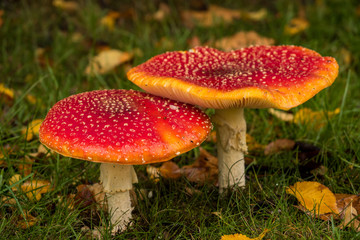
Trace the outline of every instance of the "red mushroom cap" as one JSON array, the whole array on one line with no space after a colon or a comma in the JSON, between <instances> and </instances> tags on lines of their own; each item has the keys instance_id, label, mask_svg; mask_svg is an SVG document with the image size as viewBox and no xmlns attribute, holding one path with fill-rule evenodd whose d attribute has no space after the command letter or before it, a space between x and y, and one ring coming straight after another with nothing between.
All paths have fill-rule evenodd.
<instances>
[{"instance_id":1,"label":"red mushroom cap","mask_svg":"<svg viewBox=\"0 0 360 240\"><path fill-rule=\"evenodd\" d=\"M129 90L100 90L87 92L71 96L56 103L47 115L40 128L40 141L48 147L65 156L98 162L104 162L124 164L144 164L168 160L199 145L207 136L211 129L211 125L209 117L199 109L191 105L155 96L145 93Z\"/></svg>"},{"instance_id":2,"label":"red mushroom cap","mask_svg":"<svg viewBox=\"0 0 360 240\"><path fill-rule=\"evenodd\" d=\"M220 108L241 107L258 108L273 107L283 109L290 109L308 100L324 88L332 84L338 73L338 65L335 59L331 57L323 57L314 51L302 47L292 46L255 46L229 52L225 52L206 47L197 47L189 51L168 52L154 57L146 62L130 70L127 75L129 79L146 91L161 96L209 108Z\"/></svg>"}]
</instances>

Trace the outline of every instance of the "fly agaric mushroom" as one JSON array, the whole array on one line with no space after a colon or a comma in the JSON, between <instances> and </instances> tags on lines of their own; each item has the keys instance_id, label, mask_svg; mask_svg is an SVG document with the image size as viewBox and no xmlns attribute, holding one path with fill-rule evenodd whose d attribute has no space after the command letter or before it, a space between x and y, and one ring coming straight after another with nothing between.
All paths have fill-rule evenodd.
<instances>
[{"instance_id":1,"label":"fly agaric mushroom","mask_svg":"<svg viewBox=\"0 0 360 240\"><path fill-rule=\"evenodd\" d=\"M40 128L40 141L49 148L65 156L96 162L101 162L100 171L100 178L107 196L109 209L111 213L111 223L115 226L113 232L124 230L131 219L131 205L129 192L132 188L132 184L138 181L132 165L146 164L166 161L199 145L206 138L212 127L209 117L199 109L191 105L132 90L99 90L97 91L87 92L71 96L60 101L54 105L47 115Z\"/></svg>"},{"instance_id":2,"label":"fly agaric mushroom","mask_svg":"<svg viewBox=\"0 0 360 240\"><path fill-rule=\"evenodd\" d=\"M332 84L338 73L338 65L335 59L330 57L323 57L314 51L302 47L292 46L257 46L226 52L206 47L197 47L188 51L169 52L156 56L144 63L130 70L127 74L129 79L144 90L153 94L197 105L202 107L215 109L213 121L216 125L218 140L217 144L219 164L219 183L220 191L231 186L245 186L244 155L247 151L246 140L246 124L243 114L243 108L265 108L272 107L286 110L299 105L311 98L324 88Z\"/></svg>"}]
</instances>

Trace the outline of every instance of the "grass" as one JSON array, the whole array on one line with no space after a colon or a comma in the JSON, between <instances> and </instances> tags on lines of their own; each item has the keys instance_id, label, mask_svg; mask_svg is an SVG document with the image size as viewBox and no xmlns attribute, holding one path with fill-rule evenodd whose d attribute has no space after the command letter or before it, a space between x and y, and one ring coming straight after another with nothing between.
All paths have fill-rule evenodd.
<instances>
[{"instance_id":1,"label":"grass","mask_svg":"<svg viewBox=\"0 0 360 240\"><path fill-rule=\"evenodd\" d=\"M224 196L220 196L216 187L211 184L199 186L184 179L176 180L161 179L157 184L149 180L142 165L136 168L141 180L134 191L140 198L140 189L147 189L153 195L139 200L134 212L133 225L115 239L218 239L225 234L243 233L250 237L256 237L266 228L271 229L265 238L272 239L359 239L360 234L350 229L340 230L338 220L324 221L308 216L293 206L297 204L296 199L285 193L285 187L302 180L319 181L337 193L359 194L360 184L359 172L360 138L359 110L360 106L360 47L359 4L355 1L252 1L219 1L214 3L234 9L255 10L266 7L268 14L266 18L258 22L241 19L217 26L188 28L184 26L177 9L187 9L192 4L175 1L168 3L173 13L162 21L149 20L146 16L157 11L157 3L149 1L126 2L102 1L80 2L81 8L74 12L67 12L52 6L51 1L20 1L14 2L5 0L0 2L0 9L4 10L0 32L0 63L1 83L15 91L15 97L12 104L1 102L0 115L0 150L4 155L5 164L0 165L0 239L79 239L86 238L81 231L82 226L98 226L100 221L105 228L102 233L105 239L110 239L108 216L105 212L76 206L73 210L59 203L59 199L76 192L76 185L97 182L99 174L98 164L72 159L54 154L50 158L37 157L30 178L50 180L55 189L43 195L39 202L29 201L24 193L12 189L9 179L19 171L16 165L24 161L24 157L36 151L40 141L36 138L31 141L25 141L20 130L34 119L45 117L48 110L59 100L73 94L91 90L112 88L139 89L126 79L126 70L122 66L109 74L90 77L83 74L89 58L96 54L96 49L100 44L125 51L140 49L142 53L135 55L132 65L140 64L151 57L169 50L184 50L188 48L187 40L197 35L202 42L231 35L240 30L253 30L264 36L274 38L277 44L301 45L337 59L340 66L339 76L333 85L293 111L306 107L316 110L332 110L341 106L341 114L331 119L321 130L312 130L305 126L285 123L269 115L268 110L246 110L248 131L260 144L266 144L278 138L287 138L311 143L323 150L315 160L329 169L324 176L309 175L296 160L296 152L286 152L268 156L256 156L256 164L247 167L247 184L245 190L237 189ZM283 34L284 27L301 9L305 14L311 26L302 33L291 36ZM113 32L99 25L99 20L110 10L116 10L135 15L119 19ZM27 210L39 220L31 227L20 228L21 217ZM193 160L197 154L196 150L175 158L176 162L183 165ZM44 60L39 62L36 58L35 51L40 48L45 49ZM73 33L80 33L84 40L80 42L72 41ZM156 44L164 37L172 43L168 46ZM211 143L205 143L203 147L216 154L215 149ZM28 93L39 100L34 105L27 100ZM344 56L344 49L351 53L351 61L347 62ZM5 196L15 199L15 204L9 204L4 201ZM200 192L190 195L185 191L196 188ZM7 153L6 147L14 148L13 152Z\"/></svg>"}]
</instances>

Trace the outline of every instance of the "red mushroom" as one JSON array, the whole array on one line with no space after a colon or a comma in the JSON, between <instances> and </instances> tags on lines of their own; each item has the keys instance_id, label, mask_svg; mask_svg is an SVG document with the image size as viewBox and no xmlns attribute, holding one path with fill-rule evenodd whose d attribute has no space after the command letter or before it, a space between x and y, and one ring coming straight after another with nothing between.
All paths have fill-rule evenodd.
<instances>
[{"instance_id":1,"label":"red mushroom","mask_svg":"<svg viewBox=\"0 0 360 240\"><path fill-rule=\"evenodd\" d=\"M100 178L107 196L109 209L111 213L111 222L115 227L113 231L124 230L131 219L131 206L129 192L133 183L138 181L132 165L152 163L166 161L199 145L207 136L211 129L211 123L206 114L194 106L136 91L118 90L100 90L98 91L87 92L71 96L56 103L47 115L40 128L40 141L49 148L65 156L96 162L101 162L100 171Z\"/></svg>"},{"instance_id":2,"label":"red mushroom","mask_svg":"<svg viewBox=\"0 0 360 240\"><path fill-rule=\"evenodd\" d=\"M309 99L324 88L332 84L338 73L338 65L335 59L330 57L323 57L314 51L302 47L292 46L256 46L228 52L221 51L206 47L197 47L188 51L169 52L156 56L144 63L130 70L127 75L129 79L144 90L153 94L201 106L207 108L216 108L213 120L216 124L218 139L219 175L220 190L234 185L245 186L244 158L247 148L245 139L246 125L243 113L243 108L263 108L272 107L286 110L301 104Z\"/></svg>"}]
</instances>

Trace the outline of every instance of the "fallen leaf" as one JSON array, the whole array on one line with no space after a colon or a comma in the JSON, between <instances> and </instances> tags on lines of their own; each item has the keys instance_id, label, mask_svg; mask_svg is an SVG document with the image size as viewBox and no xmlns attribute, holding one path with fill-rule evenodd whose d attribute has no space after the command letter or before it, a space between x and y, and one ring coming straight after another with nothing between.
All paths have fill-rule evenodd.
<instances>
[{"instance_id":1,"label":"fallen leaf","mask_svg":"<svg viewBox=\"0 0 360 240\"><path fill-rule=\"evenodd\" d=\"M100 20L100 24L105 27L110 31L113 31L114 29L116 20L120 17L120 13L116 11L109 11L109 13Z\"/></svg>"},{"instance_id":2,"label":"fallen leaf","mask_svg":"<svg viewBox=\"0 0 360 240\"><path fill-rule=\"evenodd\" d=\"M293 18L290 22L290 23L286 25L284 29L284 33L288 35L294 35L302 32L308 28L309 27L309 23L306 19L302 18Z\"/></svg>"},{"instance_id":3,"label":"fallen leaf","mask_svg":"<svg viewBox=\"0 0 360 240\"><path fill-rule=\"evenodd\" d=\"M47 149L43 144L39 144L38 148L36 153L29 153L28 155L35 158L40 157L45 157L45 158L50 156L50 155L54 153L54 151L50 149Z\"/></svg>"},{"instance_id":4,"label":"fallen leaf","mask_svg":"<svg viewBox=\"0 0 360 240\"><path fill-rule=\"evenodd\" d=\"M25 136L26 140L29 141L33 139L34 135L38 135L39 133L40 126L43 120L44 119L35 119L29 123L27 127L22 127L21 132L22 135Z\"/></svg>"},{"instance_id":5,"label":"fallen leaf","mask_svg":"<svg viewBox=\"0 0 360 240\"><path fill-rule=\"evenodd\" d=\"M262 8L256 11L243 11L243 18L246 19L254 21L260 21L266 18L266 17L268 13L266 8Z\"/></svg>"},{"instance_id":6,"label":"fallen leaf","mask_svg":"<svg viewBox=\"0 0 360 240\"><path fill-rule=\"evenodd\" d=\"M149 20L163 21L166 17L170 15L171 11L169 6L165 3L160 3L158 9L154 14L146 16L146 19Z\"/></svg>"},{"instance_id":7,"label":"fallen leaf","mask_svg":"<svg viewBox=\"0 0 360 240\"><path fill-rule=\"evenodd\" d=\"M10 186L15 184L19 182L21 179L22 178L20 174L14 174L9 180L9 184ZM13 190L11 191L16 191L20 188L19 185L16 185L11 188Z\"/></svg>"},{"instance_id":8,"label":"fallen leaf","mask_svg":"<svg viewBox=\"0 0 360 240\"><path fill-rule=\"evenodd\" d=\"M196 25L207 27L213 26L222 23L230 23L236 19L239 19L241 16L241 11L239 10L230 9L221 7L216 5L210 4L207 10L203 11L185 10L181 12L181 15L184 22L186 26L190 27L194 27Z\"/></svg>"},{"instance_id":9,"label":"fallen leaf","mask_svg":"<svg viewBox=\"0 0 360 240\"><path fill-rule=\"evenodd\" d=\"M15 200L13 197L3 196L1 200L2 204L14 205L17 204L16 198Z\"/></svg>"},{"instance_id":10,"label":"fallen leaf","mask_svg":"<svg viewBox=\"0 0 360 240\"><path fill-rule=\"evenodd\" d=\"M70 12L77 11L79 8L79 4L75 1L70 1L58 0L54 0L53 2L53 6L62 10Z\"/></svg>"},{"instance_id":11,"label":"fallen leaf","mask_svg":"<svg viewBox=\"0 0 360 240\"><path fill-rule=\"evenodd\" d=\"M360 222L358 219L358 213L356 209L352 206L352 202L350 202L350 203L346 208L344 212L344 219L341 225L341 228L350 227L354 229L355 231L359 232L360 230Z\"/></svg>"},{"instance_id":12,"label":"fallen leaf","mask_svg":"<svg viewBox=\"0 0 360 240\"><path fill-rule=\"evenodd\" d=\"M296 112L294 116L293 122L300 125L306 125L313 128L318 129L319 129L325 125L327 121L327 119L332 117L340 113L340 108L338 108L333 111L314 111L308 108L303 108Z\"/></svg>"},{"instance_id":13,"label":"fallen leaf","mask_svg":"<svg viewBox=\"0 0 360 240\"><path fill-rule=\"evenodd\" d=\"M359 219L358 214L360 211L360 200L359 195L341 194L335 194L337 201L337 205L339 209L341 218L343 220L340 226L340 228L349 227L354 229L355 231L360 232L360 223Z\"/></svg>"},{"instance_id":14,"label":"fallen leaf","mask_svg":"<svg viewBox=\"0 0 360 240\"><path fill-rule=\"evenodd\" d=\"M41 199L41 195L44 193L46 193L52 190L50 181L44 180L30 180L25 182L21 185L21 187L22 191L26 193L27 197L32 201L38 201Z\"/></svg>"},{"instance_id":15,"label":"fallen leaf","mask_svg":"<svg viewBox=\"0 0 360 240\"><path fill-rule=\"evenodd\" d=\"M290 139L278 139L272 142L271 142L265 147L264 152L265 155L269 155L280 152L280 151L289 150L293 149L295 145L295 141Z\"/></svg>"},{"instance_id":16,"label":"fallen leaf","mask_svg":"<svg viewBox=\"0 0 360 240\"><path fill-rule=\"evenodd\" d=\"M8 105L11 105L13 102L14 97L14 93L13 89L7 88L4 84L0 83L0 103L4 103Z\"/></svg>"},{"instance_id":17,"label":"fallen leaf","mask_svg":"<svg viewBox=\"0 0 360 240\"><path fill-rule=\"evenodd\" d=\"M316 214L334 213L338 215L339 211L337 207L336 198L334 194L325 186L317 182L298 182L291 186L286 189L287 193L295 196L303 207L307 210Z\"/></svg>"},{"instance_id":18,"label":"fallen leaf","mask_svg":"<svg viewBox=\"0 0 360 240\"><path fill-rule=\"evenodd\" d=\"M34 159L29 158L31 157L25 156L25 159L21 162L23 163L17 164L17 168L19 169L20 174L24 177L30 175L32 171L32 164L34 163Z\"/></svg>"},{"instance_id":19,"label":"fallen leaf","mask_svg":"<svg viewBox=\"0 0 360 240\"><path fill-rule=\"evenodd\" d=\"M266 234L269 230L270 229L264 229L264 230L258 237L254 238L250 238L245 235L241 234L225 235L221 237L221 240L259 240L263 239Z\"/></svg>"},{"instance_id":20,"label":"fallen leaf","mask_svg":"<svg viewBox=\"0 0 360 240\"><path fill-rule=\"evenodd\" d=\"M254 137L253 138L250 134L246 134L246 142L248 149L249 152L257 152L264 151L265 146L261 144L260 144L256 141Z\"/></svg>"},{"instance_id":21,"label":"fallen leaf","mask_svg":"<svg viewBox=\"0 0 360 240\"><path fill-rule=\"evenodd\" d=\"M175 163L171 161L166 161L168 162L163 163L159 169L161 176L167 179L176 179L181 177L182 175L181 171L178 165Z\"/></svg>"},{"instance_id":22,"label":"fallen leaf","mask_svg":"<svg viewBox=\"0 0 360 240\"><path fill-rule=\"evenodd\" d=\"M181 168L181 172L189 181L199 183L212 182L216 182L218 178L218 159L202 148L200 148L200 154L193 164L184 166Z\"/></svg>"},{"instance_id":23,"label":"fallen leaf","mask_svg":"<svg viewBox=\"0 0 360 240\"><path fill-rule=\"evenodd\" d=\"M155 182L158 182L161 174L160 175L160 171L159 168L155 167L151 165L147 165L146 167L146 171L149 176L149 178Z\"/></svg>"},{"instance_id":24,"label":"fallen leaf","mask_svg":"<svg viewBox=\"0 0 360 240\"><path fill-rule=\"evenodd\" d=\"M101 52L97 55L91 59L89 64L86 68L85 70L85 74L89 75L100 74L104 74L109 72L114 69L119 65L128 61L132 59L133 55L132 53L124 52L118 50L112 49L108 49L110 50L105 50Z\"/></svg>"},{"instance_id":25,"label":"fallen leaf","mask_svg":"<svg viewBox=\"0 0 360 240\"><path fill-rule=\"evenodd\" d=\"M29 213L29 211L25 210L24 211L24 216L22 215L20 215L20 217L18 221L16 223L17 226L23 229L26 229L34 225L38 222L40 221L40 220ZM25 215L25 219L24 217Z\"/></svg>"},{"instance_id":26,"label":"fallen leaf","mask_svg":"<svg viewBox=\"0 0 360 240\"><path fill-rule=\"evenodd\" d=\"M216 48L220 48L224 50L225 51L229 51L246 47L253 45L273 45L275 41L274 40L274 39L263 37L257 34L256 32L252 31L244 32L242 31L228 37L225 37L216 41L214 45Z\"/></svg>"},{"instance_id":27,"label":"fallen leaf","mask_svg":"<svg viewBox=\"0 0 360 240\"><path fill-rule=\"evenodd\" d=\"M278 110L271 108L270 109L269 107L268 112L271 114L283 121L287 121L288 122L293 121L294 117L294 114Z\"/></svg>"}]
</instances>

